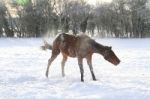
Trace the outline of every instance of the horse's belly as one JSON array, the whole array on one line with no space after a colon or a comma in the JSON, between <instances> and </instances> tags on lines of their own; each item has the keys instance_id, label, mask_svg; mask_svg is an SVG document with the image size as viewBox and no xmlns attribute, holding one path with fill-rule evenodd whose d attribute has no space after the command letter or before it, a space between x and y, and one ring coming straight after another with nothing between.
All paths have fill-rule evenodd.
<instances>
[{"instance_id":1,"label":"horse's belly","mask_svg":"<svg viewBox=\"0 0 150 99\"><path fill-rule=\"evenodd\" d=\"M66 55L70 57L76 57L76 53L74 49L68 48L66 49L61 49L61 53Z\"/></svg>"},{"instance_id":2,"label":"horse's belly","mask_svg":"<svg viewBox=\"0 0 150 99\"><path fill-rule=\"evenodd\" d=\"M61 51L61 53L65 54L66 55L72 57L76 57L76 52L75 48L76 50L75 45L72 44L67 42L61 42L60 46L59 47Z\"/></svg>"},{"instance_id":3,"label":"horse's belly","mask_svg":"<svg viewBox=\"0 0 150 99\"><path fill-rule=\"evenodd\" d=\"M68 49L68 53L70 57L76 57L76 53L75 50L71 49Z\"/></svg>"}]
</instances>

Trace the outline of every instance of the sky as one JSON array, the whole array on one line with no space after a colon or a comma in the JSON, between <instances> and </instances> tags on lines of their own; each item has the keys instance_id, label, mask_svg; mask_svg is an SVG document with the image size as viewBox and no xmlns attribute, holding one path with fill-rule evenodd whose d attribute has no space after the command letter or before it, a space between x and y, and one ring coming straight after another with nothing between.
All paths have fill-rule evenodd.
<instances>
[{"instance_id":1,"label":"sky","mask_svg":"<svg viewBox=\"0 0 150 99\"><path fill-rule=\"evenodd\" d=\"M88 3L94 5L96 5L97 2L101 2L99 3L104 2L111 2L113 0L87 0Z\"/></svg>"}]
</instances>

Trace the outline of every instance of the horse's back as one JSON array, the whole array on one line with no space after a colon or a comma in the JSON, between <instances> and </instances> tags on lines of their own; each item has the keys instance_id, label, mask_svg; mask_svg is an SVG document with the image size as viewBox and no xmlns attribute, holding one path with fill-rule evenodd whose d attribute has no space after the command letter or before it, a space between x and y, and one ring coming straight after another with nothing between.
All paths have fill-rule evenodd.
<instances>
[{"instance_id":1,"label":"horse's back","mask_svg":"<svg viewBox=\"0 0 150 99\"><path fill-rule=\"evenodd\" d=\"M88 36L84 34L80 34L82 35L78 35L77 38L78 38L77 43L78 55L82 55L82 57L86 57L86 55L90 54L88 53L93 53L93 47L92 43L95 41Z\"/></svg>"},{"instance_id":2,"label":"horse's back","mask_svg":"<svg viewBox=\"0 0 150 99\"><path fill-rule=\"evenodd\" d=\"M87 47L91 47L91 43L95 40L92 39L88 36L84 34L80 34L82 35L78 35L77 38L78 38L80 43L80 47L87 48Z\"/></svg>"},{"instance_id":3,"label":"horse's back","mask_svg":"<svg viewBox=\"0 0 150 99\"><path fill-rule=\"evenodd\" d=\"M92 52L92 44L91 42L95 41L88 36L84 34L77 35L77 36L69 34L63 33L61 34L59 34L54 41L53 46L58 49L64 54L71 57L76 57L78 55L82 55L80 56L84 57L90 52Z\"/></svg>"},{"instance_id":4,"label":"horse's back","mask_svg":"<svg viewBox=\"0 0 150 99\"><path fill-rule=\"evenodd\" d=\"M61 52L61 53L71 57L75 57L76 55L75 51L76 47L75 48L76 42L76 37L73 35L64 33L60 33L62 34L59 34L56 38L53 43L53 47L54 46L56 45Z\"/></svg>"}]
</instances>

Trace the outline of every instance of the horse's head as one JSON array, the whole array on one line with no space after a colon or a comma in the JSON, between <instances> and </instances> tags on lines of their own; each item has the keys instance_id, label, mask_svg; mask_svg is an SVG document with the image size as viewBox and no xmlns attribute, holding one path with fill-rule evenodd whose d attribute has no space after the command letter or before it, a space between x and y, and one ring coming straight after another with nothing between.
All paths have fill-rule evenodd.
<instances>
[{"instance_id":1,"label":"horse's head","mask_svg":"<svg viewBox=\"0 0 150 99\"><path fill-rule=\"evenodd\" d=\"M118 65L120 62L119 58L118 58L112 50L112 47L105 46L103 55L105 60L106 60L111 63L115 65Z\"/></svg>"}]
</instances>

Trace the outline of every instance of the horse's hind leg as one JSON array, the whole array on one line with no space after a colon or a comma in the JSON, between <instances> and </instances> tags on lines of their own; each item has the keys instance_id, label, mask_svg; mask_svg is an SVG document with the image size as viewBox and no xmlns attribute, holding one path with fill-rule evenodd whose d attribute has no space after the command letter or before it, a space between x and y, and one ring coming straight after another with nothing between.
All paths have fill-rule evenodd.
<instances>
[{"instance_id":1,"label":"horse's hind leg","mask_svg":"<svg viewBox=\"0 0 150 99\"><path fill-rule=\"evenodd\" d=\"M58 50L52 50L52 54L50 60L49 58L48 63L46 73L46 78L47 76L48 78L49 68L51 64L58 55L59 55L60 51Z\"/></svg>"},{"instance_id":2,"label":"horse's hind leg","mask_svg":"<svg viewBox=\"0 0 150 99\"><path fill-rule=\"evenodd\" d=\"M85 58L87 59L87 63L89 66L90 70L93 80L96 80L93 69L92 64L92 55L89 55Z\"/></svg>"},{"instance_id":3,"label":"horse's hind leg","mask_svg":"<svg viewBox=\"0 0 150 99\"><path fill-rule=\"evenodd\" d=\"M66 61L67 61L67 56L65 55L63 55L63 58L61 63L62 73L63 78L65 75L64 69Z\"/></svg>"}]
</instances>

